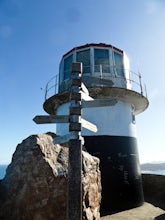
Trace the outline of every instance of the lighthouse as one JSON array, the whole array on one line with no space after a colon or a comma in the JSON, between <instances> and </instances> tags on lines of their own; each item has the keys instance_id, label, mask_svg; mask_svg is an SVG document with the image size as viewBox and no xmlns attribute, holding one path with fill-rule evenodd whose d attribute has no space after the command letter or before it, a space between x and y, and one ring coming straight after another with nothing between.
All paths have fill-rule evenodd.
<instances>
[{"instance_id":1,"label":"lighthouse","mask_svg":"<svg viewBox=\"0 0 165 220\"><path fill-rule=\"evenodd\" d=\"M86 120L91 122L97 126L97 132L93 133L92 131L83 128L81 133L85 141L85 147L88 152L100 159L100 165L102 188L101 212L114 212L128 209L142 205L143 201L143 194L137 142L136 129L136 116L144 111L149 105L145 88L142 83L141 74L131 71L129 60L124 51L112 45L102 43L96 44L92 43L73 48L63 55L59 67L59 72L56 77L47 83L46 89L45 100L43 107L46 112L51 115L69 115L70 98L69 100L71 81L71 64L74 62L81 62L83 66L82 80L89 93L83 101L82 117ZM68 134L69 128L68 123L56 124L56 131L57 135L63 135ZM48 93L55 88L53 95Z\"/></svg>"}]
</instances>

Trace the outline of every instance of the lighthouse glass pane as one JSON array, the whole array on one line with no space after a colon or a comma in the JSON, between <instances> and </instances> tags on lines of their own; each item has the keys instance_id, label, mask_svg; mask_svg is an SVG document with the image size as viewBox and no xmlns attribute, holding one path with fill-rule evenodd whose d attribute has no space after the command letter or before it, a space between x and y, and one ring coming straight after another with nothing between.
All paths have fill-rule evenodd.
<instances>
[{"instance_id":1,"label":"lighthouse glass pane","mask_svg":"<svg viewBox=\"0 0 165 220\"><path fill-rule=\"evenodd\" d=\"M59 83L61 84L63 80L63 63L61 61L59 68Z\"/></svg>"},{"instance_id":2,"label":"lighthouse glass pane","mask_svg":"<svg viewBox=\"0 0 165 220\"><path fill-rule=\"evenodd\" d=\"M90 50L88 49L89 50L85 50L77 52L76 57L76 61L78 62L82 62L83 64L83 74L91 73L90 72Z\"/></svg>"},{"instance_id":3,"label":"lighthouse glass pane","mask_svg":"<svg viewBox=\"0 0 165 220\"><path fill-rule=\"evenodd\" d=\"M71 75L71 65L73 61L73 54L71 54L71 55L66 58L65 57L64 64L64 80L69 79Z\"/></svg>"},{"instance_id":4,"label":"lighthouse glass pane","mask_svg":"<svg viewBox=\"0 0 165 220\"><path fill-rule=\"evenodd\" d=\"M124 77L123 62L123 56L120 54L116 52L114 52L115 65L114 69L116 74L121 77Z\"/></svg>"},{"instance_id":5,"label":"lighthouse glass pane","mask_svg":"<svg viewBox=\"0 0 165 220\"><path fill-rule=\"evenodd\" d=\"M95 49L94 52L94 58L95 72L105 73L109 73L110 72L109 57L109 51L105 49Z\"/></svg>"}]
</instances>

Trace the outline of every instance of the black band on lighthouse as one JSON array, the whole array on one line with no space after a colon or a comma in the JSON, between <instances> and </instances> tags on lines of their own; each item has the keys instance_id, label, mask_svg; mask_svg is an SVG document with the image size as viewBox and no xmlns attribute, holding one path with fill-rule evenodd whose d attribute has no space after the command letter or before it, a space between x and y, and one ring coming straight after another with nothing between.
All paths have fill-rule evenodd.
<instances>
[{"instance_id":1,"label":"black band on lighthouse","mask_svg":"<svg viewBox=\"0 0 165 220\"><path fill-rule=\"evenodd\" d=\"M142 188L141 175L139 167L139 160L137 148L137 142L136 138L132 137L114 136L84 136L85 142L85 147L88 152L93 155L100 159L100 164L102 187L102 191L101 212L114 212L123 210L139 206L143 203L143 193Z\"/></svg>"}]
</instances>

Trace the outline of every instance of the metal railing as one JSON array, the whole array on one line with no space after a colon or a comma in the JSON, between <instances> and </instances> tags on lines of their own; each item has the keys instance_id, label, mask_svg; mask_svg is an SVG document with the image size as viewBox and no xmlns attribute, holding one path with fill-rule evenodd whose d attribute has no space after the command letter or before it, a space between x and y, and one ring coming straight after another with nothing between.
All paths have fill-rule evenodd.
<instances>
[{"instance_id":1,"label":"metal railing","mask_svg":"<svg viewBox=\"0 0 165 220\"><path fill-rule=\"evenodd\" d=\"M58 77L59 77L57 74L51 78L47 83L45 87L45 100L49 97L53 95L57 94L58 90ZM50 92L51 94L52 95L49 94Z\"/></svg>"},{"instance_id":2,"label":"metal railing","mask_svg":"<svg viewBox=\"0 0 165 220\"><path fill-rule=\"evenodd\" d=\"M117 68L116 66L112 66L109 68L110 72L106 71L104 71L105 69L106 68L101 65L98 65L101 67L93 68L96 70L97 68L97 72L95 71L93 76L91 73L83 72L84 77L85 76L89 76L91 78L96 79L96 78L101 80L104 79L106 80L106 87L107 85L108 79L110 83L110 88L111 86L111 82L118 79L124 81L126 86L125 88L132 90L139 93L147 98L147 94L146 85L143 83L141 74L133 71L127 70L129 69ZM54 95L58 93L59 81L59 75L57 74L48 81L45 88L45 100ZM69 80L71 79L67 79L62 82L67 85L63 90L64 91L66 91L69 84ZM102 82L100 81L102 86L104 86L104 82ZM112 86L115 87L119 87L117 86ZM121 73L123 74L118 74Z\"/></svg>"}]
</instances>

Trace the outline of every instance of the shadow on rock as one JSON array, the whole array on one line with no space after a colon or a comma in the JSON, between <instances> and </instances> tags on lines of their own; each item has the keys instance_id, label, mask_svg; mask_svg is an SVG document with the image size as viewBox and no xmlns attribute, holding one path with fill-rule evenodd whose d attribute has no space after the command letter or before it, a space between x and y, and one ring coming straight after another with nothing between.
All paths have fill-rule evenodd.
<instances>
[{"instance_id":1,"label":"shadow on rock","mask_svg":"<svg viewBox=\"0 0 165 220\"><path fill-rule=\"evenodd\" d=\"M156 217L155 220L165 220L165 214L163 214L161 215Z\"/></svg>"}]
</instances>

